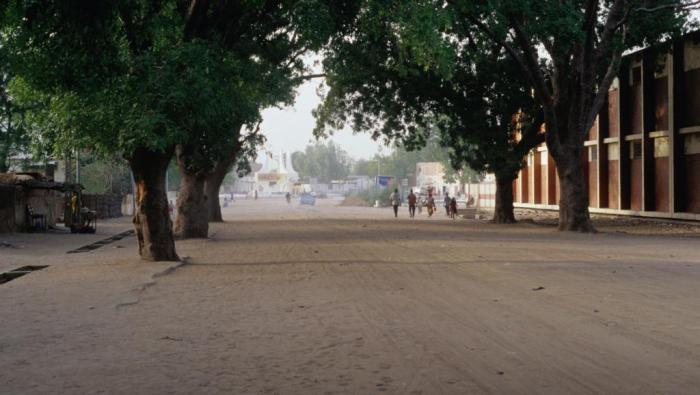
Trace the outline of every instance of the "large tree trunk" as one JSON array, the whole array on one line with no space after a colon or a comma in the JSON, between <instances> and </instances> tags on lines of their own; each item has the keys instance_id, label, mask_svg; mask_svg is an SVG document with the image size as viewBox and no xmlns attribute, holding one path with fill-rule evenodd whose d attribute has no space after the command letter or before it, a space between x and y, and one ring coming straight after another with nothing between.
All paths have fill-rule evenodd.
<instances>
[{"instance_id":1,"label":"large tree trunk","mask_svg":"<svg viewBox=\"0 0 700 395\"><path fill-rule=\"evenodd\" d=\"M591 233L595 231L590 218L588 192L581 161L582 146L572 146L564 145L559 148L557 158L555 158L558 173L560 188L559 215L559 230L570 231L587 232Z\"/></svg>"},{"instance_id":2,"label":"large tree trunk","mask_svg":"<svg viewBox=\"0 0 700 395\"><path fill-rule=\"evenodd\" d=\"M516 174L502 174L496 173L496 198L493 222L499 224L508 224L516 222L514 214L513 197L513 182L516 178Z\"/></svg>"},{"instance_id":3,"label":"large tree trunk","mask_svg":"<svg viewBox=\"0 0 700 395\"><path fill-rule=\"evenodd\" d=\"M222 214L218 196L221 184L222 184L228 169L218 167L206 177L205 184L205 194L207 198L208 214L208 218L209 222L223 222Z\"/></svg>"},{"instance_id":4,"label":"large tree trunk","mask_svg":"<svg viewBox=\"0 0 700 395\"><path fill-rule=\"evenodd\" d=\"M187 149L178 145L177 154L177 159L181 177L180 189L176 204L177 208L177 217L175 223L175 235L179 238L206 238L208 235L208 215L207 198L204 192L205 174L201 172L191 171L186 164L186 156L188 153Z\"/></svg>"},{"instance_id":5,"label":"large tree trunk","mask_svg":"<svg viewBox=\"0 0 700 395\"><path fill-rule=\"evenodd\" d=\"M569 93L569 98L561 96L556 105L545 110L545 121L547 126L546 139L548 150L554 159L558 174L560 195L559 204L559 231L573 231L593 233L595 229L592 224L588 207L589 203L587 185L584 175L582 156L584 141L591 126L587 122L582 111L582 105L575 104L581 102L581 92L575 92L580 87L574 86Z\"/></svg>"},{"instance_id":6,"label":"large tree trunk","mask_svg":"<svg viewBox=\"0 0 700 395\"><path fill-rule=\"evenodd\" d=\"M172 149L160 153L143 148L138 148L129 160L130 167L132 171L136 188L135 193L136 209L133 220L139 247L139 253L142 259L153 261L179 261L175 248L172 226L168 210L167 194L165 188L165 180L167 167L172 155Z\"/></svg>"},{"instance_id":7,"label":"large tree trunk","mask_svg":"<svg viewBox=\"0 0 700 395\"><path fill-rule=\"evenodd\" d=\"M219 202L218 196L220 188L226 175L231 169L234 163L238 158L240 151L240 144L233 144L227 156L219 161L211 172L206 176L205 191L208 201L208 218L210 222L223 222L223 219Z\"/></svg>"}]
</instances>

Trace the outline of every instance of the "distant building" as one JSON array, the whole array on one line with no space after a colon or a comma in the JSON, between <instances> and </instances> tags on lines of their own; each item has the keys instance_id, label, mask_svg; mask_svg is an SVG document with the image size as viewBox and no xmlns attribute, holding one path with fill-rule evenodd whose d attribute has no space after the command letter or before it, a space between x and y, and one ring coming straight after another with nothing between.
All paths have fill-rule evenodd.
<instances>
[{"instance_id":1,"label":"distant building","mask_svg":"<svg viewBox=\"0 0 700 395\"><path fill-rule=\"evenodd\" d=\"M442 164L438 162L418 162L416 165L416 186L422 193L426 193L431 190L437 193L441 193L444 185L444 168Z\"/></svg>"},{"instance_id":2,"label":"distant building","mask_svg":"<svg viewBox=\"0 0 700 395\"><path fill-rule=\"evenodd\" d=\"M262 165L261 169L254 173L255 189L260 196L267 196L277 194L283 194L287 192L293 192L295 184L299 183L299 176L292 166L291 154L281 151L276 155L269 151L264 151L261 159Z\"/></svg>"},{"instance_id":3,"label":"distant building","mask_svg":"<svg viewBox=\"0 0 700 395\"><path fill-rule=\"evenodd\" d=\"M340 194L350 194L370 189L376 182L368 176L362 176L349 176L343 179L330 181L332 182L328 186L328 192Z\"/></svg>"},{"instance_id":4,"label":"distant building","mask_svg":"<svg viewBox=\"0 0 700 395\"><path fill-rule=\"evenodd\" d=\"M248 175L241 177L237 177L234 173L234 178L233 185L228 188L224 188L224 192L227 192L239 194L252 194L256 187L256 183L255 174L262 169L262 164L258 163L251 163L251 171Z\"/></svg>"}]
</instances>

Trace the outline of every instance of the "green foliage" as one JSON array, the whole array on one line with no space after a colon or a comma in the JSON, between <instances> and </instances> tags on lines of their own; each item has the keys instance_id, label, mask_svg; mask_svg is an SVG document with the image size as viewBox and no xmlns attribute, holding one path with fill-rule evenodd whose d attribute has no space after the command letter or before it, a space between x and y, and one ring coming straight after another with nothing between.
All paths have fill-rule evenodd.
<instances>
[{"instance_id":1,"label":"green foliage","mask_svg":"<svg viewBox=\"0 0 700 395\"><path fill-rule=\"evenodd\" d=\"M328 183L333 180L341 179L349 175L351 162L349 157L345 151L344 151L331 140L326 143L316 142L307 146L304 151L298 151L292 154L292 163L295 170L299 173L300 177L306 179L312 177L317 177L320 182Z\"/></svg>"},{"instance_id":2,"label":"green foliage","mask_svg":"<svg viewBox=\"0 0 700 395\"><path fill-rule=\"evenodd\" d=\"M122 159L117 157L107 158L102 158L87 154L81 154L80 159L80 183L85 188L84 192L101 194L108 193L112 193L121 195L132 191L130 172L126 162Z\"/></svg>"},{"instance_id":3,"label":"green foliage","mask_svg":"<svg viewBox=\"0 0 700 395\"><path fill-rule=\"evenodd\" d=\"M21 153L25 153L28 149L29 139L25 114L27 108L20 104L10 91L10 87L12 83L13 77L6 40L6 35L0 32L0 172L6 172L9 167L9 162L11 157Z\"/></svg>"},{"instance_id":4,"label":"green foliage","mask_svg":"<svg viewBox=\"0 0 700 395\"><path fill-rule=\"evenodd\" d=\"M256 159L257 153L266 141L265 137L259 133L259 129L257 128L241 136L238 147L238 153L232 169L238 177L243 177L250 174L252 171L252 165Z\"/></svg>"},{"instance_id":5,"label":"green foliage","mask_svg":"<svg viewBox=\"0 0 700 395\"><path fill-rule=\"evenodd\" d=\"M569 1L543 0L491 0L482 2L451 1L448 7L480 33L481 40L499 48L506 48L510 57L516 62L523 76L533 87L548 126L547 141L549 149L556 161L578 149L604 104L608 90L619 68L623 51L651 45L679 35L688 27L689 10L696 2L685 0L644 0L638 1L616 0Z\"/></svg>"},{"instance_id":6,"label":"green foliage","mask_svg":"<svg viewBox=\"0 0 700 395\"><path fill-rule=\"evenodd\" d=\"M444 180L449 183L457 183L476 182L482 178L482 174L464 165L455 169L450 158L453 149L446 148L442 145L437 131L433 131L423 147L410 150L396 143L392 152L386 155L377 154L370 160L361 159L354 162L352 169L352 175L365 175L373 177L379 173L396 177L397 182L403 179L410 179L415 176L416 165L420 162L440 162L445 170Z\"/></svg>"},{"instance_id":7,"label":"green foliage","mask_svg":"<svg viewBox=\"0 0 700 395\"><path fill-rule=\"evenodd\" d=\"M292 103L294 86L302 82L300 75L306 70L301 58L306 51L319 49L352 13L353 2L299 0L279 3L255 1L241 3L128 0L124 1L60 0L39 1L19 0L2 7L16 69L24 80L21 94L26 102L39 102L32 119L41 144L59 153L80 146L105 155L117 154L127 157L138 147L161 152L177 144L189 145L186 167L194 171L208 171L239 138L240 125L251 125L259 120L262 107Z\"/></svg>"},{"instance_id":8,"label":"green foliage","mask_svg":"<svg viewBox=\"0 0 700 395\"><path fill-rule=\"evenodd\" d=\"M359 160L354 163L352 173L355 175L367 175L371 177L378 175L391 175L395 177L399 180L411 177L415 175L416 164L419 162L438 162L445 163L449 161L448 150L441 146L438 137L433 134L426 142L425 146L409 149L399 143L394 144L393 149L389 154L377 154L369 160Z\"/></svg>"},{"instance_id":9,"label":"green foliage","mask_svg":"<svg viewBox=\"0 0 700 395\"><path fill-rule=\"evenodd\" d=\"M425 146L437 134L437 145L445 147L443 156L450 159L448 177L453 180L465 178L465 168L471 168L478 172L489 171L515 173L521 165L522 151L514 139L512 115L523 109L528 115L536 112L527 82L523 80L519 68L500 47L492 45L453 9L432 1L402 1L382 2L366 1L367 12L358 16L351 39L343 38L334 41L324 63L327 74L328 91L324 101L315 112L317 122L316 135L325 135L349 122L355 131L370 132L373 137L393 141L409 150ZM406 170L392 169L403 176Z\"/></svg>"},{"instance_id":10,"label":"green foliage","mask_svg":"<svg viewBox=\"0 0 700 395\"><path fill-rule=\"evenodd\" d=\"M374 205L377 200L380 204L386 206L390 205L390 196L392 192L396 189L400 189L398 182L394 182L387 186L383 188L375 187L365 190L360 191L353 195L365 201L369 205Z\"/></svg>"}]
</instances>

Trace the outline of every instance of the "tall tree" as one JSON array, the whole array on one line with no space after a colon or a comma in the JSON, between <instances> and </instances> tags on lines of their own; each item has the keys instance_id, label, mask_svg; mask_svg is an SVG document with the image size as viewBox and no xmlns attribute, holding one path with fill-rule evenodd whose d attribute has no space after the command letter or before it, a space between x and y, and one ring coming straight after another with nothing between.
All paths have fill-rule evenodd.
<instances>
[{"instance_id":1,"label":"tall tree","mask_svg":"<svg viewBox=\"0 0 700 395\"><path fill-rule=\"evenodd\" d=\"M438 129L442 143L449 151L453 167L459 169L466 167L495 173L498 180L496 222L513 222L512 183L522 165L523 154L544 140L540 130L541 123L534 117L538 112L529 93L528 85L501 49L475 35L469 24L463 23L454 12L431 2L397 1L387 3L366 1L367 11L359 15L352 37L336 40L325 62L329 91L324 102L317 110L317 133L323 133L351 121L356 131L370 131L375 138L382 137L399 141L408 148L422 147L431 136L430 130ZM521 113L524 128L516 130L512 118L515 113ZM514 139L517 131L521 132L521 139Z\"/></svg>"},{"instance_id":2,"label":"tall tree","mask_svg":"<svg viewBox=\"0 0 700 395\"><path fill-rule=\"evenodd\" d=\"M264 137L260 132L259 124L256 128L251 131L241 131L239 136L235 143L229 146L229 152L216 163L205 179L205 185L204 190L206 198L207 212L209 222L223 222L223 218L219 201L218 196L220 188L227 174L233 169L239 176L243 176L251 172L251 163L254 159L257 151L265 141Z\"/></svg>"},{"instance_id":3,"label":"tall tree","mask_svg":"<svg viewBox=\"0 0 700 395\"><path fill-rule=\"evenodd\" d=\"M208 74L222 56L230 60L218 42L192 39L187 35L195 15L183 3L142 1L96 2L79 0L68 2L56 0L43 2L19 1L9 3L8 17L16 70L35 89L48 98L45 120L54 127L45 129L44 138L55 142L56 152L71 151L77 147L88 147L97 152L122 155L129 163L136 185L136 211L134 219L141 258L149 260L177 260L165 191L165 173L176 144L209 127L215 119L214 113L222 112L221 96L211 94L219 80ZM227 66L237 67L232 60Z\"/></svg>"},{"instance_id":4,"label":"tall tree","mask_svg":"<svg viewBox=\"0 0 700 395\"><path fill-rule=\"evenodd\" d=\"M303 58L307 53L318 49L341 27L350 2L336 2L325 0L301 1L282 1L246 2L239 4L235 14L229 15L226 25L234 24L237 31L233 38L223 37L223 44L237 59L247 62L250 72L239 79L235 91L228 93L232 119L221 118L221 126L226 128L229 132L219 133L209 130L196 134L197 138L180 143L175 151L182 177L182 182L177 204L178 214L175 225L175 233L180 237L206 237L208 232L208 219L221 220L221 214L218 205L218 190L225 175L230 169L239 154L242 126L250 126L259 121L261 109L272 105L290 104L294 98L294 89L306 79L316 75L307 73ZM196 26L191 29L191 36L207 39L218 32L217 24L221 23L221 16L215 6L213 10L202 9L197 18Z\"/></svg>"},{"instance_id":5,"label":"tall tree","mask_svg":"<svg viewBox=\"0 0 700 395\"><path fill-rule=\"evenodd\" d=\"M477 29L481 30L492 42L503 47L516 62L534 89L537 100L542 107L547 130L546 140L549 151L555 160L560 181L561 197L559 204L559 230L594 232L588 209L589 203L581 160L583 142L605 102L609 88L617 74L623 52L628 49L653 43L672 34L680 33L688 16L688 10L698 5L698 1L682 0L584 0L570 1L548 0L488 0L476 2L461 0L449 0L446 5L452 8Z\"/></svg>"},{"instance_id":6,"label":"tall tree","mask_svg":"<svg viewBox=\"0 0 700 395\"><path fill-rule=\"evenodd\" d=\"M287 47L274 44L292 41L294 36L305 29L314 30L310 12L299 12L300 8L314 9L320 3L303 1L287 2L270 1L236 2L127 0L123 1L53 0L42 2L19 0L2 5L6 28L12 32L11 44L17 70L34 89L48 96L51 128L57 151L83 146L124 156L129 162L136 184L137 210L134 219L142 258L153 260L177 260L165 191L165 172L177 147L179 161L190 175L202 172L199 164L225 150L219 141L236 141L230 135L249 119L249 107L232 108L247 103L247 92L236 91L257 78L258 64L268 61L277 53L287 55ZM297 15L305 15L299 21L300 29L291 28L290 23ZM197 225L184 224L182 229L200 231ZM192 182L202 186L200 177ZM194 205L201 207L201 199ZM299 59L290 61L295 66Z\"/></svg>"}]
</instances>

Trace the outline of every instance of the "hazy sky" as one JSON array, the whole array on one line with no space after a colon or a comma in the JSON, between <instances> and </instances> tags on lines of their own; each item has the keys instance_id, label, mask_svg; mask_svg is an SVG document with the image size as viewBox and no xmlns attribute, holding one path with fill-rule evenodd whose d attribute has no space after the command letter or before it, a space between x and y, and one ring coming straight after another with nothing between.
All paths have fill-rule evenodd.
<instances>
[{"instance_id":1,"label":"hazy sky","mask_svg":"<svg viewBox=\"0 0 700 395\"><path fill-rule=\"evenodd\" d=\"M314 140L312 133L315 123L311 112L321 101L316 91L321 82L320 78L308 81L298 89L296 101L294 106L281 109L274 108L263 111L263 121L261 125L261 130L267 138L266 148L272 149L275 154L281 149L287 151L292 152L304 149L309 142ZM368 134L353 134L351 130L347 129L334 134L331 139L342 147L354 159L371 157L376 153L381 144L372 140ZM387 153L388 149L384 148L382 152Z\"/></svg>"}]
</instances>

